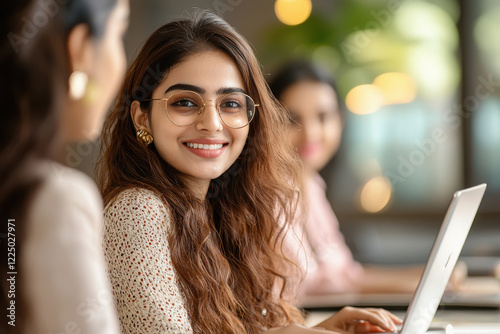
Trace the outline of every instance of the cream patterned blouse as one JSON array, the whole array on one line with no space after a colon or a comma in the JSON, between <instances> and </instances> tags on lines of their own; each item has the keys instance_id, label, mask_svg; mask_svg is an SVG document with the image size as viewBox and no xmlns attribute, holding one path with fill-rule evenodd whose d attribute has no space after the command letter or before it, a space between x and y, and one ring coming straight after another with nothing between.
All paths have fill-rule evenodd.
<instances>
[{"instance_id":1,"label":"cream patterned blouse","mask_svg":"<svg viewBox=\"0 0 500 334\"><path fill-rule=\"evenodd\" d=\"M169 212L159 197L152 191L139 188L124 190L105 208L104 241L104 249L114 296L115 302L123 333L193 333L189 315L185 307L185 299L181 291L177 277L171 261L170 250L167 237L171 227Z\"/></svg>"}]
</instances>

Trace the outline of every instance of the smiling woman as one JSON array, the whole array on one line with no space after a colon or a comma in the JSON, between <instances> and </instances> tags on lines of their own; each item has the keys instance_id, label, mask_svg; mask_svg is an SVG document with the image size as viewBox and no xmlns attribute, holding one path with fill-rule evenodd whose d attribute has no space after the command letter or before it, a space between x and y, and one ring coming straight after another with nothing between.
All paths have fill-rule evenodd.
<instances>
[{"instance_id":1,"label":"smiling woman","mask_svg":"<svg viewBox=\"0 0 500 334\"><path fill-rule=\"evenodd\" d=\"M152 98L146 101L153 100L150 112L145 106L146 100L140 102L134 101L131 107L132 118L136 129L146 129L154 139L154 145L161 158L183 175L184 181L191 185L190 189L201 199L205 197L211 180L217 178L232 165L242 151L248 135L249 123L246 107L242 109L242 104L251 99L244 94L245 86L235 62L225 53L207 50L187 57L184 61L171 69L166 77L153 92ZM256 107L252 103L251 114ZM230 122L233 127L227 126L225 122ZM164 101L162 98L166 93L168 97ZM231 103L239 106L230 108ZM205 102L200 94L205 95Z\"/></svg>"},{"instance_id":2,"label":"smiling woman","mask_svg":"<svg viewBox=\"0 0 500 334\"><path fill-rule=\"evenodd\" d=\"M163 82L153 91L153 100L163 96L165 92L173 92L168 101L153 103L149 114L142 110L138 101L132 103L131 113L136 129L145 128L153 135L156 150L164 161L183 174L185 181L192 185L190 189L201 199L205 197L211 180L217 178L229 168L242 152L248 135L248 122L246 110L234 111L243 122L221 110L229 109L226 104L238 102L236 92L244 92L245 86L237 66L229 56L219 51L205 51L190 56L171 70ZM203 94L208 101L198 100L194 92L178 90L180 84L182 88L191 87ZM224 118L237 128L224 126ZM180 126L178 122L182 122L184 126ZM216 149L215 145L222 147Z\"/></svg>"},{"instance_id":3,"label":"smiling woman","mask_svg":"<svg viewBox=\"0 0 500 334\"><path fill-rule=\"evenodd\" d=\"M293 219L299 196L295 185L300 184L300 162L285 137L290 124L286 113L270 94L254 54L246 41L221 19L207 12L198 12L190 19L174 21L159 28L146 42L128 71L121 92L122 100L133 102L115 106L105 122L99 178L106 204L104 246L116 304L124 333L260 333L270 328L303 322L301 314L291 303L294 293L291 282L296 274L295 266L286 260L281 247L288 224ZM385 311L346 309L323 323L323 327L333 329L391 329L395 318ZM291 325L276 333L307 333L312 330ZM151 69L156 70L158 80L151 82ZM361 319L374 323L368 327ZM136 92L148 92L140 97Z\"/></svg>"}]
</instances>

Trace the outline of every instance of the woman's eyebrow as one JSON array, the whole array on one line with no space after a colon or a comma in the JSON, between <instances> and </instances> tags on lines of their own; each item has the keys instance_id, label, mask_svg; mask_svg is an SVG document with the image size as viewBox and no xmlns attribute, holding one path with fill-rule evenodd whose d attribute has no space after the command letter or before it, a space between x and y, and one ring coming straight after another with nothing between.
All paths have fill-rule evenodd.
<instances>
[{"instance_id":1,"label":"woman's eyebrow","mask_svg":"<svg viewBox=\"0 0 500 334\"><path fill-rule=\"evenodd\" d=\"M165 92L165 94L173 90L186 90L193 91L200 94L204 94L206 92L205 89L195 85L179 83L180 84L175 84L169 87Z\"/></svg>"},{"instance_id":2,"label":"woman's eyebrow","mask_svg":"<svg viewBox=\"0 0 500 334\"><path fill-rule=\"evenodd\" d=\"M229 94L239 92L237 93L242 93L246 94L246 93L242 88L236 87L220 87L216 92L217 95L225 94Z\"/></svg>"},{"instance_id":3,"label":"woman's eyebrow","mask_svg":"<svg viewBox=\"0 0 500 334\"><path fill-rule=\"evenodd\" d=\"M180 84L175 84L169 87L165 92L165 94L171 91L176 90L186 90L193 91L200 94L205 94L206 90L203 88L195 85L179 83ZM238 92L239 93L244 93L246 94L245 90L239 87L220 87L216 92L217 95L222 95L234 93Z\"/></svg>"}]
</instances>

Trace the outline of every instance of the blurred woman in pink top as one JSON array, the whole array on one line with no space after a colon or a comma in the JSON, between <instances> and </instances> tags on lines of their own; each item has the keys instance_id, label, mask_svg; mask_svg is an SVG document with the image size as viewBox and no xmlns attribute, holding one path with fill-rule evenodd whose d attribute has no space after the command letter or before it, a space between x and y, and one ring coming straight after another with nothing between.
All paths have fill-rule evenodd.
<instances>
[{"instance_id":1,"label":"blurred woman in pink top","mask_svg":"<svg viewBox=\"0 0 500 334\"><path fill-rule=\"evenodd\" d=\"M326 74L327 72L308 62L293 62L281 70L270 85L273 92L289 111L293 122L290 138L304 163L304 184L307 211L304 220L304 225L298 227L303 250L305 251L305 259L299 260L306 271L301 287L301 295L349 292L412 292L415 288L421 273L422 267L397 268L372 266L363 266L354 260L351 252L345 242L336 217L326 197L326 184L318 173L331 159L339 148L343 129L344 117L334 81Z\"/></svg>"}]
</instances>

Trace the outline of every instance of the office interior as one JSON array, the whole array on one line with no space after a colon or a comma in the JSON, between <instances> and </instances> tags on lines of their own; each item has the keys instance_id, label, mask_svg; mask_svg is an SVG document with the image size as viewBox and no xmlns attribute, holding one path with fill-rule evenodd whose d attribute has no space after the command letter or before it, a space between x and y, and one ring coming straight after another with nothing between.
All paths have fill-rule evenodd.
<instances>
[{"instance_id":1,"label":"office interior","mask_svg":"<svg viewBox=\"0 0 500 334\"><path fill-rule=\"evenodd\" d=\"M280 1L258 0L186 0L182 1L132 0L130 28L125 39L127 57L130 62L146 39L157 27L173 19L188 15L196 8L207 9L217 13L238 30L252 45L267 77L271 78L280 66L292 58L309 59L322 65L336 80L346 113L346 119L340 151L321 173L327 182L327 195L339 220L341 230L356 259L363 263L391 265L425 263L452 196L456 190L486 182L487 190L462 253L471 275L493 275L500 260L500 137L500 40L496 35L500 24L500 2L489 0L470 1L464 0L340 0L284 1L286 10L279 10ZM66 163L92 175L99 143L81 143L66 148Z\"/></svg>"},{"instance_id":2,"label":"office interior","mask_svg":"<svg viewBox=\"0 0 500 334\"><path fill-rule=\"evenodd\" d=\"M128 62L132 60L145 40L156 28L169 21L189 14L196 8L207 9L219 14L251 43L267 77L271 78L280 65L294 58L308 59L321 64L336 80L346 113L346 119L340 151L321 173L327 184L327 195L339 220L341 230L356 260L365 263L389 265L418 264L425 263L454 191L486 182L488 187L460 257L466 263L471 276L487 276L499 278L500 260L500 88L500 40L496 33L500 28L500 2L491 0L470 1L466 0L289 0L298 7L294 10L279 10L279 0L185 0L181 1L131 0L131 20L125 43ZM439 310L436 317L437 324L467 319L477 323L500 323L498 307L477 308L470 310ZM92 175L99 143L74 144L67 148L66 163ZM329 314L339 303L320 312L314 309L309 320L312 324Z\"/></svg>"}]
</instances>

